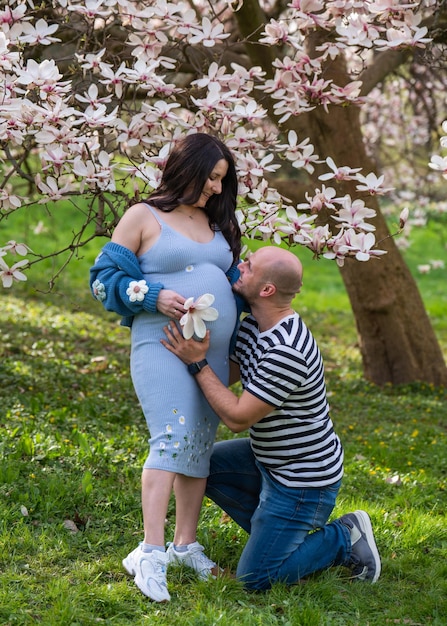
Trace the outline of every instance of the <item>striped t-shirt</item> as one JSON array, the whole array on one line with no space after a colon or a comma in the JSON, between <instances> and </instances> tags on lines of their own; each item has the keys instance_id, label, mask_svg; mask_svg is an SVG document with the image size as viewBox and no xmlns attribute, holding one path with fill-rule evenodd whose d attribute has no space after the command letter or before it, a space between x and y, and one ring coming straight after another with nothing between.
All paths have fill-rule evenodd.
<instances>
[{"instance_id":1,"label":"striped t-shirt","mask_svg":"<svg viewBox=\"0 0 447 626\"><path fill-rule=\"evenodd\" d=\"M254 318L250 316L244 319L239 330L235 353L240 366L243 388L258 398L272 406L272 412L250 428L251 446L256 457L280 483L292 487L320 487L336 483L343 475L343 451L339 438L334 432L327 402L323 362L317 343L299 315L295 313L286 317L269 330L261 333Z\"/></svg>"}]
</instances>

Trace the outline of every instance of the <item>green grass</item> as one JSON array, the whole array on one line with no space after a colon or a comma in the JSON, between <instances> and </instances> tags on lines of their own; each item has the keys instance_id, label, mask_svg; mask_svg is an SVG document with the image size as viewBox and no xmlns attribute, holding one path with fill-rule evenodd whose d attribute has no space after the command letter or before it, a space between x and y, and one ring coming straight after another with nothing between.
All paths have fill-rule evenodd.
<instances>
[{"instance_id":1,"label":"green grass","mask_svg":"<svg viewBox=\"0 0 447 626\"><path fill-rule=\"evenodd\" d=\"M324 261L313 262L305 257L305 287L297 304L319 341L325 359L333 420L346 448L346 474L334 516L358 508L366 508L373 519L384 572L376 585L350 583L341 567L314 576L292 588L277 584L266 594L247 594L233 578L227 577L207 583L198 581L187 569L170 570L168 576L172 602L162 606L148 602L122 570L121 559L141 540L140 476L147 449L146 427L129 378L129 332L89 297L86 272L100 246L93 244L72 265L52 296L36 292L32 283L1 295L0 328L0 625L87 626L103 623L113 625L218 626L383 626L397 624L445 626L447 622L447 391L420 384L379 389L363 380L353 320L336 266ZM447 258L441 232L436 223L420 234L406 254L445 352L447 347L445 269L419 276L416 266L433 258ZM204 501L198 536L210 555L233 572L247 536L210 501ZM172 537L174 522L173 502L168 512L167 539ZM41 241L50 248L55 231ZM220 426L219 437L230 437L230 432Z\"/></svg>"}]
</instances>

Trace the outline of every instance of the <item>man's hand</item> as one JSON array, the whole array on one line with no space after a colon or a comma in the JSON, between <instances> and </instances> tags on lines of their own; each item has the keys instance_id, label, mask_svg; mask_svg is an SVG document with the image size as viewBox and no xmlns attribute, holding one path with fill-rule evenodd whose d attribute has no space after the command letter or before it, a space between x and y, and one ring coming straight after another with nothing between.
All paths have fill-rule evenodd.
<instances>
[{"instance_id":1,"label":"man's hand","mask_svg":"<svg viewBox=\"0 0 447 626\"><path fill-rule=\"evenodd\" d=\"M160 340L164 347L181 359L185 364L189 364L200 361L205 358L209 347L209 337L210 333L208 330L203 341L197 341L193 339L185 340L177 326L173 321L166 326L163 329L167 338L167 340L162 339Z\"/></svg>"},{"instance_id":2,"label":"man's hand","mask_svg":"<svg viewBox=\"0 0 447 626\"><path fill-rule=\"evenodd\" d=\"M210 366L202 368L196 375L195 379L200 387L211 406L223 422L235 433L244 431L270 413L273 407L259 399L245 389L239 398L221 382ZM193 339L185 340L175 322L171 322L163 329L169 341L162 339L161 343L171 352L188 365L205 359L209 344L210 331L207 331L204 340L199 342Z\"/></svg>"}]
</instances>

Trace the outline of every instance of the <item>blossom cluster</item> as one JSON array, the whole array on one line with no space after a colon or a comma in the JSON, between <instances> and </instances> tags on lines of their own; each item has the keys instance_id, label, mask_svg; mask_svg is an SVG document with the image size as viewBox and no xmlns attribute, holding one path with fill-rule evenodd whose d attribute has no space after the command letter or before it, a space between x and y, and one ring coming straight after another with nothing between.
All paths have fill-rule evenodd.
<instances>
[{"instance_id":1,"label":"blossom cluster","mask_svg":"<svg viewBox=\"0 0 447 626\"><path fill-rule=\"evenodd\" d=\"M444 155L432 155L429 165L432 169L441 173L443 178L447 179L447 157L444 153ZM443 135L440 140L440 146L443 151L447 148L447 121L443 121L442 127Z\"/></svg>"},{"instance_id":2,"label":"blossom cluster","mask_svg":"<svg viewBox=\"0 0 447 626\"><path fill-rule=\"evenodd\" d=\"M335 163L332 158L317 154L309 139L287 128L289 121L320 106L362 106L361 84L353 67L352 81L341 86L325 78L324 65L341 54L366 64L373 50L422 48L429 43L422 11L433 10L431 0L419 3L390 0L291 0L278 18L268 20L260 37L261 45L287 51L275 59L270 77L258 66L248 67L233 60L220 66L216 60L239 47L230 25L243 1L216 0L210 12L208 2L149 0L143 4L135 0L48 0L44 14L36 10L33 0L12 0L0 9L0 159L0 218L33 202L48 203L85 194L95 196L127 189L139 191L156 188L172 144L190 132L217 132L234 153L238 170L240 206L238 216L243 234L279 243L285 241L302 245L341 264L348 255L364 261L385 253L376 248L373 223L375 212L362 199L336 194L340 181L353 181L359 197L389 193L384 177ZM268 182L283 164L312 175L317 164L328 171L318 177L322 184L296 207ZM8 265L5 258L10 253L26 254L28 250L17 243L0 244L0 276L5 288L25 278L26 260ZM306 50L306 34L317 29L329 34L311 57ZM322 208L331 210L337 227L316 225L316 218ZM121 45L126 55L109 53L106 41ZM274 101L273 112L267 112L261 103L266 95ZM34 165L31 176L20 165L27 160ZM76 28L83 29L82 36L73 37Z\"/></svg>"}]
</instances>

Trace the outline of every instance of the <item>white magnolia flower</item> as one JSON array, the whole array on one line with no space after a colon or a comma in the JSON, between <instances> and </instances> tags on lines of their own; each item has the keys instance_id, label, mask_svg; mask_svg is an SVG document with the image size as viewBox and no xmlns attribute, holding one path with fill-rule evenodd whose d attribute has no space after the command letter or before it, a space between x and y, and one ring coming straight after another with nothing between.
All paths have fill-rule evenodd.
<instances>
[{"instance_id":1,"label":"white magnolia flower","mask_svg":"<svg viewBox=\"0 0 447 626\"><path fill-rule=\"evenodd\" d=\"M22 260L17 262L13 265L10 268L0 256L0 278L2 282L4 288L10 288L14 281L26 281L27 279L26 275L21 272L19 268L24 268L29 264L28 260Z\"/></svg>"},{"instance_id":2,"label":"white magnolia flower","mask_svg":"<svg viewBox=\"0 0 447 626\"><path fill-rule=\"evenodd\" d=\"M13 240L11 240L7 242L7 243L3 248L3 250L8 251L13 254L17 254L21 256L26 256L31 250L27 245L22 243L18 243Z\"/></svg>"},{"instance_id":3,"label":"white magnolia flower","mask_svg":"<svg viewBox=\"0 0 447 626\"><path fill-rule=\"evenodd\" d=\"M145 280L141 280L139 281L131 281L126 291L126 295L128 295L131 302L139 301L143 301L145 295L149 289Z\"/></svg>"},{"instance_id":4,"label":"white magnolia flower","mask_svg":"<svg viewBox=\"0 0 447 626\"><path fill-rule=\"evenodd\" d=\"M190 339L194 334L201 339L205 337L206 331L205 321L215 321L218 317L218 311L210 305L215 301L214 295L206 293L195 300L191 297L186 300L183 306L187 312L180 318L180 323L183 328L183 335L185 339Z\"/></svg>"},{"instance_id":5,"label":"white magnolia flower","mask_svg":"<svg viewBox=\"0 0 447 626\"><path fill-rule=\"evenodd\" d=\"M49 45L54 42L60 42L61 40L51 35L58 30L59 26L56 24L49 25L44 19L38 19L35 25L25 22L22 25L22 32L25 33L18 38L21 43Z\"/></svg>"}]
</instances>

